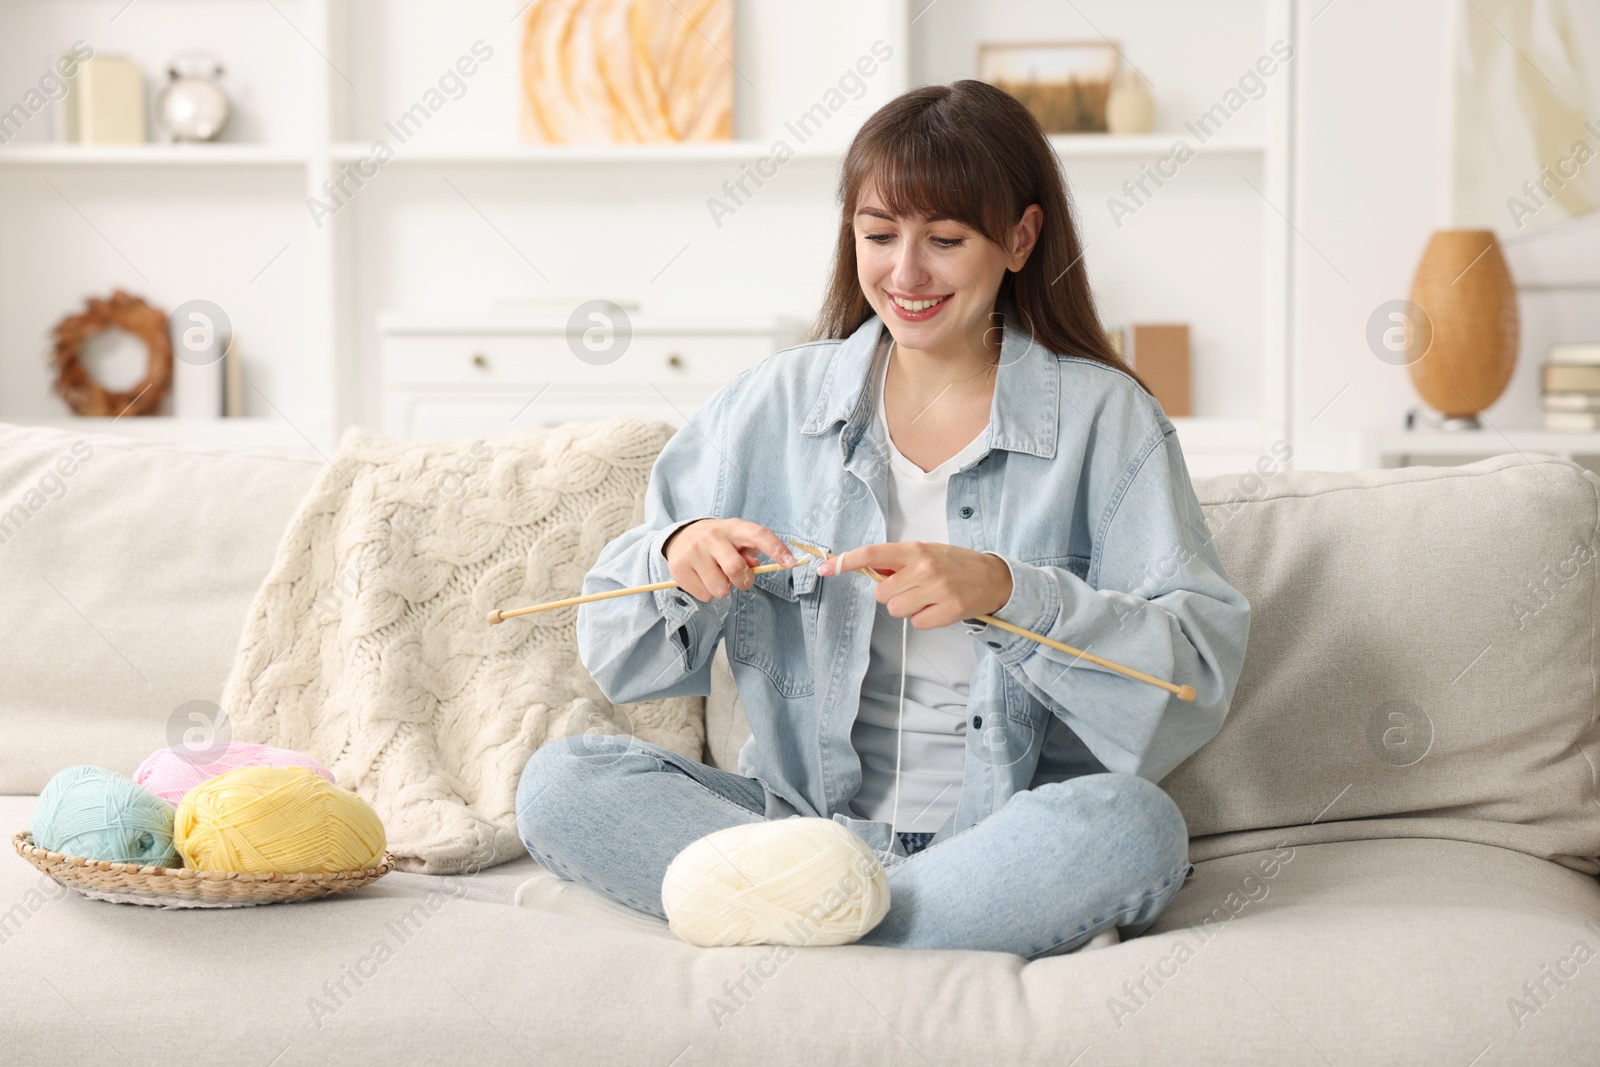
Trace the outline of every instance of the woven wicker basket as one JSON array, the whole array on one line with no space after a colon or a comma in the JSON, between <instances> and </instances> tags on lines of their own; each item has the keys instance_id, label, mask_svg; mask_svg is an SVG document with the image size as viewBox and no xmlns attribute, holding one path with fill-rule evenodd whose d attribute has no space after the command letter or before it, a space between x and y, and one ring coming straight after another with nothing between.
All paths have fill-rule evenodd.
<instances>
[{"instance_id":1,"label":"woven wicker basket","mask_svg":"<svg viewBox=\"0 0 1600 1067\"><path fill-rule=\"evenodd\" d=\"M386 851L378 865L360 870L322 873L259 873L208 871L95 860L64 855L34 846L30 831L19 832L13 838L14 848L21 857L59 883L94 899L169 908L227 908L312 899L368 885L393 869L396 857Z\"/></svg>"}]
</instances>

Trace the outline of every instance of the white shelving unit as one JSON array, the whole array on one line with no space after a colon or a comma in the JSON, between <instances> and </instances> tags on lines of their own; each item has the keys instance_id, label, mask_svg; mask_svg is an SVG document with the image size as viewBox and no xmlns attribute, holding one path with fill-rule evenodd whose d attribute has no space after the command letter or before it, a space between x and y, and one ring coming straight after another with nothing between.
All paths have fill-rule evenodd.
<instances>
[{"instance_id":1,"label":"white shelving unit","mask_svg":"<svg viewBox=\"0 0 1600 1067\"><path fill-rule=\"evenodd\" d=\"M1 94L18 95L74 39L142 63L151 97L168 57L182 49L207 46L223 59L237 114L223 144L84 146L51 143L49 116L41 113L0 149L0 420L78 425L48 391L48 329L90 296L122 286L166 307L201 296L229 310L246 360L246 419L227 429L142 418L139 432L174 440L331 452L346 424L382 425L379 316L516 312L519 298L642 299L646 307L716 314L727 307L805 321L820 299L831 249L838 159L860 120L912 84L975 76L978 40L1087 38L1102 30L1156 83L1159 128L1146 136L1055 135L1089 249L1086 263L1109 322L1188 321L1193 329L1196 417L1175 419L1193 474L1241 470L1287 432L1287 264L1293 67L1222 129L1126 227L1113 229L1101 205L1188 135L1182 125L1227 91L1232 77L1277 41L1293 41L1295 0L1197 4L1150 0L1134 12L1108 0L929 5L905 0L833 0L801 10L743 0L736 6L735 140L712 144L546 147L519 143L516 128L519 24L500 3L427 4L424 0L283 0L273 5L194 5L186 0L65 0L0 10ZM706 205L736 180L877 41L894 53L815 138L790 146L794 157L728 219L713 220ZM386 122L407 111L478 40L494 54L368 181L321 219L309 206L370 153Z\"/></svg>"},{"instance_id":2,"label":"white shelving unit","mask_svg":"<svg viewBox=\"0 0 1600 1067\"><path fill-rule=\"evenodd\" d=\"M572 164L641 164L680 165L747 161L758 158L769 151L771 143L751 140L676 144L634 144L555 146L530 145L456 146L410 151L392 161L400 166L448 164L467 166L487 164L518 164L538 166ZM342 142L331 146L331 156L337 162L353 162L371 154L370 145ZM835 160L839 154L833 147L808 145L796 146L796 155L801 158Z\"/></svg>"},{"instance_id":3,"label":"white shelving unit","mask_svg":"<svg viewBox=\"0 0 1600 1067\"><path fill-rule=\"evenodd\" d=\"M219 143L215 144L155 144L133 145L21 144L0 148L0 166L208 166L212 167L241 166L257 167L266 166L305 167L309 159L305 153L257 145Z\"/></svg>"}]
</instances>

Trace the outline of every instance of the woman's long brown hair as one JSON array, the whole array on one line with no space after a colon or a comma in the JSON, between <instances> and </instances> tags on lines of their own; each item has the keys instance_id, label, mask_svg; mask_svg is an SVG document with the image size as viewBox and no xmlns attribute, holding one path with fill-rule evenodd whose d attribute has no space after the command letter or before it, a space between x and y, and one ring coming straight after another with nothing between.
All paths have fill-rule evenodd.
<instances>
[{"instance_id":1,"label":"woman's long brown hair","mask_svg":"<svg viewBox=\"0 0 1600 1067\"><path fill-rule=\"evenodd\" d=\"M1149 388L1113 348L1103 329L1088 282L1076 223L1058 161L1038 121L1018 100L989 83L967 79L944 85L923 86L904 93L875 112L857 132L843 161L838 192L842 210L832 277L811 334L812 340L848 337L875 312L861 288L857 270L853 221L861 193L875 185L887 211L901 218L948 218L961 222L1008 250L1010 233L1029 204L1039 203L1044 215L1037 243L1021 271L1004 274L996 299L996 313L1004 317L1014 307L1017 321L1006 324L1031 334L1036 343L1054 354L1092 359L1129 374L1148 394Z\"/></svg>"}]
</instances>

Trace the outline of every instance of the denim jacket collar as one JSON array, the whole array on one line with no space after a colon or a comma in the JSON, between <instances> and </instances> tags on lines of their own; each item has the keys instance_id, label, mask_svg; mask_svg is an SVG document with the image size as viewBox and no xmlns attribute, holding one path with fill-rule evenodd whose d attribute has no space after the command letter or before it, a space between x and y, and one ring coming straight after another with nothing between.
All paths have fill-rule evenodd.
<instances>
[{"instance_id":1,"label":"denim jacket collar","mask_svg":"<svg viewBox=\"0 0 1600 1067\"><path fill-rule=\"evenodd\" d=\"M1060 404L1059 379L1055 358L1024 331L1005 322L1002 333L1001 351L990 421L990 447L1052 459L1056 454ZM815 436L844 421L843 445L847 453L869 423L872 407L869 385L873 359L886 328L880 316L872 314L834 352L818 398L800 428L800 433Z\"/></svg>"}]
</instances>

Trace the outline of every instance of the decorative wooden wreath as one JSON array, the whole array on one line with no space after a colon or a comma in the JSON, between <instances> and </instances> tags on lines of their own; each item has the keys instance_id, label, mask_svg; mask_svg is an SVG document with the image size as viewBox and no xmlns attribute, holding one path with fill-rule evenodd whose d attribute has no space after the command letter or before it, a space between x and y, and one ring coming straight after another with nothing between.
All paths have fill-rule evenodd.
<instances>
[{"instance_id":1,"label":"decorative wooden wreath","mask_svg":"<svg viewBox=\"0 0 1600 1067\"><path fill-rule=\"evenodd\" d=\"M173 361L166 313L119 289L107 300L90 296L85 312L62 319L55 327L52 363L58 375L53 386L76 415L94 416L145 415L156 413L172 385ZM127 391L116 392L105 389L80 363L80 354L85 341L115 326L137 337L146 347L149 357L145 377Z\"/></svg>"}]
</instances>

